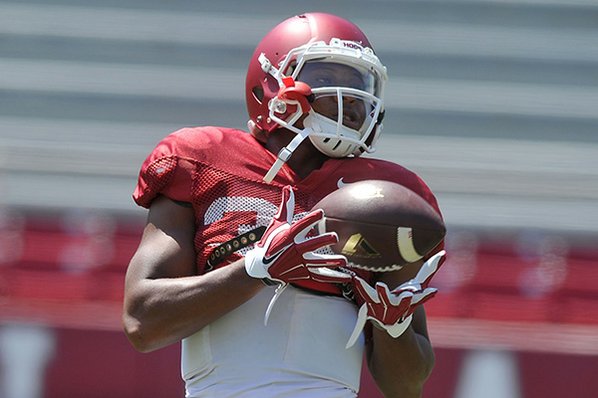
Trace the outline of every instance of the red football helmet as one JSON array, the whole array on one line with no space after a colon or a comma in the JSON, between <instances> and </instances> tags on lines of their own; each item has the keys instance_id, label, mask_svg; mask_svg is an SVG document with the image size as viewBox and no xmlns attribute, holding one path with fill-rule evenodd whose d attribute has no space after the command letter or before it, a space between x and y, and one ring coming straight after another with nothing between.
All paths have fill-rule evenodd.
<instances>
[{"instance_id":1,"label":"red football helmet","mask_svg":"<svg viewBox=\"0 0 598 398\"><path fill-rule=\"evenodd\" d=\"M246 80L246 101L250 119L247 126L252 134L262 131L268 134L282 127L298 134L280 154L277 161L265 178L269 182L302 141L308 137L319 151L331 157L358 156L364 152L373 152L381 128L384 111L383 94L387 78L386 69L375 55L365 34L354 24L335 15L320 13L308 13L289 18L278 25L266 35L258 45L249 64Z\"/></svg>"}]
</instances>

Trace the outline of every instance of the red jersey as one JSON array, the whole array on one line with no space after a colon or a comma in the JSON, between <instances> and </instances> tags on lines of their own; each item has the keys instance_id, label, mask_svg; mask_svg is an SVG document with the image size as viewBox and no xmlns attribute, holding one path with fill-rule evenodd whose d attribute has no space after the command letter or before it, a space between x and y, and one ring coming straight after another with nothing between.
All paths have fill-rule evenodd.
<instances>
[{"instance_id":1,"label":"red jersey","mask_svg":"<svg viewBox=\"0 0 598 398\"><path fill-rule=\"evenodd\" d=\"M197 255L197 267L199 275L210 270L205 264L215 247L259 226L267 226L277 211L281 198L281 190L286 184L295 187L295 214L299 218L311 210L316 203L343 184L370 179L386 180L398 183L419 194L440 213L436 199L428 187L416 174L401 166L388 161L359 157L327 160L320 169L314 171L302 180L285 164L270 184L262 179L277 158L251 135L240 130L218 127L183 128L162 140L143 163L133 198L138 205L148 208L157 195L163 195L173 200L190 203L194 210L196 229L194 242ZM310 281L305 283L305 287L333 294L341 294L336 287ZM230 256L221 266L237 260L243 255L245 251L239 251Z\"/></svg>"}]
</instances>

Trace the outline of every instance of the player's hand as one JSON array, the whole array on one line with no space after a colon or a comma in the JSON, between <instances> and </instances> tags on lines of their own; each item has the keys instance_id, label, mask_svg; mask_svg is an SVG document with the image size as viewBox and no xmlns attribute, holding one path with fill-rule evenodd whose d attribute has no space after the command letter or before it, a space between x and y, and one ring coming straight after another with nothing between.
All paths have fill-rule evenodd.
<instances>
[{"instance_id":1,"label":"player's hand","mask_svg":"<svg viewBox=\"0 0 598 398\"><path fill-rule=\"evenodd\" d=\"M329 283L341 283L350 281L351 277L345 273L334 270L334 268L347 266L347 259L341 255L333 255L314 253L319 249L336 243L338 238L335 232L325 233L308 238L307 235L314 226L323 219L324 215L322 210L313 211L300 220L293 222L294 210L295 203L293 189L289 186L285 186L282 192L282 202L277 213L270 223L261 239L256 244L245 256L245 267L248 274L254 278L267 279L283 284L309 279L320 282Z\"/></svg>"},{"instance_id":2,"label":"player's hand","mask_svg":"<svg viewBox=\"0 0 598 398\"><path fill-rule=\"evenodd\" d=\"M428 287L430 281L439 268L445 254L444 250L437 253L424 263L415 277L391 291L385 283L380 282L376 283L375 287L371 287L366 281L357 276L353 276L354 291L359 302L364 302L359 310L356 325L346 347L351 347L357 340L367 320L371 320L376 326L385 330L394 338L399 337L409 326L412 320L413 313L417 307L436 295L437 289Z\"/></svg>"}]
</instances>

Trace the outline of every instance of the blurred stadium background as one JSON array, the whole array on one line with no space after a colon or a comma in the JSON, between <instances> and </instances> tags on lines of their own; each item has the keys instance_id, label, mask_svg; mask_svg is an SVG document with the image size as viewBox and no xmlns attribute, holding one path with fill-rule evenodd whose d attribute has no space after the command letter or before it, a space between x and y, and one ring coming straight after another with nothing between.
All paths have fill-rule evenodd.
<instances>
[{"instance_id":1,"label":"blurred stadium background","mask_svg":"<svg viewBox=\"0 0 598 398\"><path fill-rule=\"evenodd\" d=\"M403 164L421 174L437 194L449 228L447 244L451 257L435 281L441 293L427 306L432 339L437 351L437 366L425 390L425 398L512 398L585 397L598 395L598 169L598 0L448 0L288 1L18 0L0 2L0 398L183 396L178 367L179 353L175 346L146 355L134 352L119 329L124 272L145 220L145 211L135 207L130 197L141 162L162 136L183 126L212 124L245 128L244 73L254 46L276 23L295 13L318 10L337 13L358 23L368 35L390 73L385 130L377 156ZM379 397L366 374L361 397Z\"/></svg>"}]
</instances>

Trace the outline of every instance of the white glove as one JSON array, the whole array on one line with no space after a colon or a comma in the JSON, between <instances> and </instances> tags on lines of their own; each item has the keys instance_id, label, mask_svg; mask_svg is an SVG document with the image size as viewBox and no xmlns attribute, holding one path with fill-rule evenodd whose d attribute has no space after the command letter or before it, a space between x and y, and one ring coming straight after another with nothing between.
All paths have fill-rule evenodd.
<instances>
[{"instance_id":1,"label":"white glove","mask_svg":"<svg viewBox=\"0 0 598 398\"><path fill-rule=\"evenodd\" d=\"M399 337L409 326L412 320L413 313L417 307L433 297L438 289L427 287L428 283L437 271L445 254L444 250L437 253L424 263L415 277L391 291L385 283L377 282L374 289L366 281L357 276L353 276L354 288L358 302L363 302L359 310L356 325L346 347L351 347L357 340L368 319L386 331L394 338Z\"/></svg>"},{"instance_id":2,"label":"white glove","mask_svg":"<svg viewBox=\"0 0 598 398\"><path fill-rule=\"evenodd\" d=\"M266 278L284 284L296 281L310 279L326 283L342 283L350 281L350 276L333 268L343 267L347 265L347 259L341 255L331 255L315 253L318 249L337 243L339 238L335 232L325 233L308 238L306 236L325 216L322 210L313 211L300 220L293 223L294 207L294 194L290 186L283 187L282 202L277 215L273 218L261 239L255 245L245 256L245 267L248 274L255 278Z\"/></svg>"},{"instance_id":3,"label":"white glove","mask_svg":"<svg viewBox=\"0 0 598 398\"><path fill-rule=\"evenodd\" d=\"M265 324L276 300L289 283L308 280L326 283L343 283L350 282L352 277L348 274L334 269L347 266L347 259L341 255L331 255L315 253L314 251L337 242L338 238L336 233L330 232L307 238L307 234L323 219L324 215L322 210L313 211L300 220L293 223L294 208L295 204L293 192L291 186L284 186L282 193L282 202L278 212L270 223L261 239L256 244L252 250L248 251L245 257L245 267L248 274L252 277L274 281L280 284L266 311Z\"/></svg>"}]
</instances>

